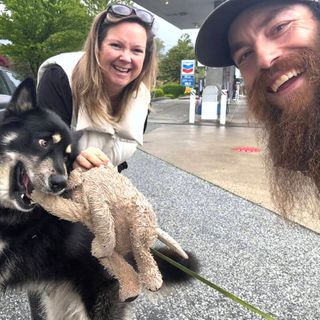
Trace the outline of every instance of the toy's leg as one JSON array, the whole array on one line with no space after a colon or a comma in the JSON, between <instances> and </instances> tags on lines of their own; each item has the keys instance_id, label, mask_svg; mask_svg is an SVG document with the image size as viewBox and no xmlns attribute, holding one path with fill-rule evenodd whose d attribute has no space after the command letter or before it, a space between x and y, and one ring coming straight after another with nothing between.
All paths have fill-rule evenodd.
<instances>
[{"instance_id":1,"label":"toy's leg","mask_svg":"<svg viewBox=\"0 0 320 320\"><path fill-rule=\"evenodd\" d=\"M160 289L163 282L161 274L157 265L150 251L150 247L154 242L156 238L156 235L151 233L152 228L142 228L136 225L131 231L131 235L132 249L138 267L140 280L143 286L152 291L156 291Z\"/></svg>"},{"instance_id":2,"label":"toy's leg","mask_svg":"<svg viewBox=\"0 0 320 320\"><path fill-rule=\"evenodd\" d=\"M140 294L141 290L141 286L138 275L131 265L125 261L125 259L114 251L111 257L103 257L99 259L100 263L107 269L109 273L115 277L119 282L120 289L119 292L119 297L121 301L130 301L135 298Z\"/></svg>"},{"instance_id":3,"label":"toy's leg","mask_svg":"<svg viewBox=\"0 0 320 320\"><path fill-rule=\"evenodd\" d=\"M101 256L111 256L114 250L116 243L114 220L112 215L106 202L103 198L97 199L97 197L92 197L88 194L88 202L89 202L92 227L91 231L92 231L95 236L94 242L96 242L95 246L92 246L92 251L93 255L99 258ZM101 255L95 250L101 251Z\"/></svg>"},{"instance_id":4,"label":"toy's leg","mask_svg":"<svg viewBox=\"0 0 320 320\"><path fill-rule=\"evenodd\" d=\"M34 190L31 195L32 200L37 203L41 206L47 211L56 216L62 219L67 220L72 222L76 222L80 221L83 222L88 215L84 212L85 208L80 204L68 199L63 198L59 196L51 195L35 190Z\"/></svg>"}]
</instances>

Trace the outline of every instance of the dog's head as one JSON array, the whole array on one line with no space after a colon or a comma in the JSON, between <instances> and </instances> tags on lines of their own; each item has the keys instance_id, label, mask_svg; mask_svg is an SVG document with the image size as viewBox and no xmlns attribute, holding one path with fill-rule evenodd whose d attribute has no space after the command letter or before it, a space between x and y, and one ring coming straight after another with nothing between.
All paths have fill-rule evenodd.
<instances>
[{"instance_id":1,"label":"dog's head","mask_svg":"<svg viewBox=\"0 0 320 320\"><path fill-rule=\"evenodd\" d=\"M0 126L0 205L4 207L16 209L22 211L31 211L34 206L30 199L30 194L34 188L43 192L55 194L61 194L66 188L68 173L68 166L71 167L75 154L72 149L72 143L73 139L71 131L65 123L54 113L48 110L38 107L36 99L36 90L34 81L31 79L26 79L19 86L13 96L11 101L8 106Z\"/></svg>"}]
</instances>

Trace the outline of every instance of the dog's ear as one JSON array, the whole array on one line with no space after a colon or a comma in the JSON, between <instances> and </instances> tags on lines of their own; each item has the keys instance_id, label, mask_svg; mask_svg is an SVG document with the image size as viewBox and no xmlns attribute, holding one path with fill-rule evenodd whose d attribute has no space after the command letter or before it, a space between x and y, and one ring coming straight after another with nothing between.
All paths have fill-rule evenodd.
<instances>
[{"instance_id":1,"label":"dog's ear","mask_svg":"<svg viewBox=\"0 0 320 320\"><path fill-rule=\"evenodd\" d=\"M79 131L74 131L72 134L73 145L74 144L78 145L79 141L84 133L84 131L82 130L77 130Z\"/></svg>"},{"instance_id":2,"label":"dog's ear","mask_svg":"<svg viewBox=\"0 0 320 320\"><path fill-rule=\"evenodd\" d=\"M79 152L79 142L84 132L83 130L78 130L80 131L73 131L72 134L72 154L74 157L78 156Z\"/></svg>"},{"instance_id":3,"label":"dog's ear","mask_svg":"<svg viewBox=\"0 0 320 320\"><path fill-rule=\"evenodd\" d=\"M72 132L72 136L71 153L69 159L69 160L66 164L68 173L70 173L71 172L73 168L73 164L76 158L79 154L79 149L78 144L79 146L79 141L82 135L83 135L83 131L79 130L81 131L76 131Z\"/></svg>"},{"instance_id":4,"label":"dog's ear","mask_svg":"<svg viewBox=\"0 0 320 320\"><path fill-rule=\"evenodd\" d=\"M14 112L19 112L17 113L28 111L36 108L37 107L36 96L36 86L34 80L30 78L26 78L23 82L20 83L13 95L11 100L8 105L7 110Z\"/></svg>"}]
</instances>

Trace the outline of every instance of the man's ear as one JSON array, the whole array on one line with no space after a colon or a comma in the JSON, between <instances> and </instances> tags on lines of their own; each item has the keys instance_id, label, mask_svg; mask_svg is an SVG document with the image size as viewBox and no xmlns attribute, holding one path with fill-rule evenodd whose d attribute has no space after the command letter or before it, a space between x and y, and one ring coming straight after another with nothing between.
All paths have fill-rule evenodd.
<instances>
[{"instance_id":1,"label":"man's ear","mask_svg":"<svg viewBox=\"0 0 320 320\"><path fill-rule=\"evenodd\" d=\"M12 112L19 113L25 112L37 108L36 95L36 86L34 80L30 78L26 78L23 82L22 81L15 91L8 105L7 110Z\"/></svg>"}]
</instances>

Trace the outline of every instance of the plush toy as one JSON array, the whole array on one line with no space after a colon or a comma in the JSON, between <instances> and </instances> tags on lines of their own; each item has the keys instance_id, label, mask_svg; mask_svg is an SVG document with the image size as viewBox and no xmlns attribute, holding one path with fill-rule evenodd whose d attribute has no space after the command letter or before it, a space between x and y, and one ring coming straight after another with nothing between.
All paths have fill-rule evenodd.
<instances>
[{"instance_id":1,"label":"plush toy","mask_svg":"<svg viewBox=\"0 0 320 320\"><path fill-rule=\"evenodd\" d=\"M128 301L139 295L143 287L153 291L158 290L162 284L162 277L157 265L149 249L157 238L187 260L187 255L177 242L165 232L157 227L156 216L151 205L143 195L133 185L130 180L123 175L118 173L116 168L109 166L101 166L85 171L80 168L74 169L70 174L68 182L68 188L71 194L69 199L59 196L51 195L34 190L31 195L32 200L40 205L46 210L57 217L74 222L83 222L94 235L91 248L92 254L99 259L100 263L120 282L119 297L121 301ZM137 265L138 273L124 258L125 254L132 252Z\"/></svg>"}]
</instances>

